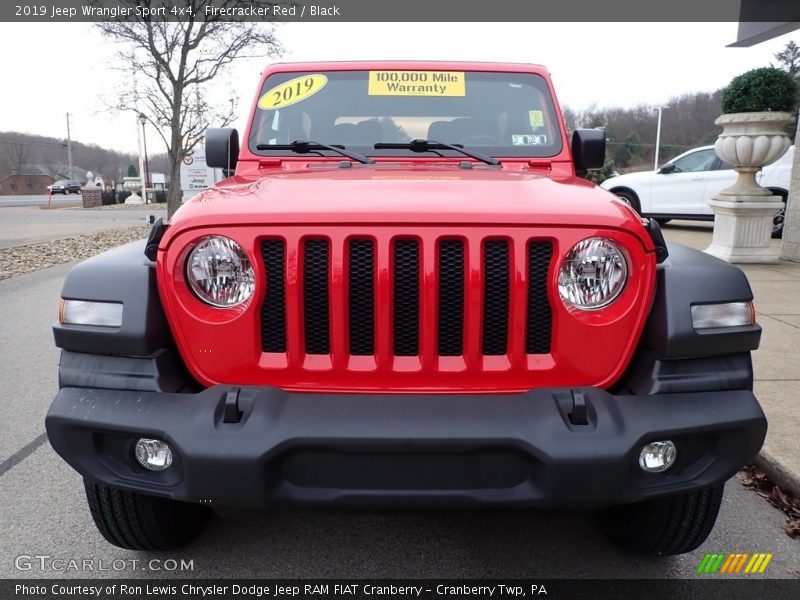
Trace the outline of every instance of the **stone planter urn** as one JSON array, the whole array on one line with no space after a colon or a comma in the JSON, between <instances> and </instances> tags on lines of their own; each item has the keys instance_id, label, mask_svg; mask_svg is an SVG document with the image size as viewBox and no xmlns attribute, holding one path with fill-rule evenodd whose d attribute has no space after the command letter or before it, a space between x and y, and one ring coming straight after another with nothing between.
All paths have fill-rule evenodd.
<instances>
[{"instance_id":1,"label":"stone planter urn","mask_svg":"<svg viewBox=\"0 0 800 600\"><path fill-rule=\"evenodd\" d=\"M123 189L131 192L131 195L127 197L124 203L127 205L137 205L144 204L142 197L138 194L142 189L142 180L138 177L123 177Z\"/></svg>"},{"instance_id":2,"label":"stone planter urn","mask_svg":"<svg viewBox=\"0 0 800 600\"><path fill-rule=\"evenodd\" d=\"M742 263L775 263L779 258L769 249L774 217L783 207L782 199L757 184L756 175L764 166L771 164L783 155L790 146L790 138L786 132L787 126L793 122L795 116L786 112L751 112L725 114L716 119L715 124L724 128L715 144L715 151L721 159L733 165L738 177L734 184L718 193L709 203L715 214L713 240L706 252L729 262Z\"/></svg>"}]
</instances>

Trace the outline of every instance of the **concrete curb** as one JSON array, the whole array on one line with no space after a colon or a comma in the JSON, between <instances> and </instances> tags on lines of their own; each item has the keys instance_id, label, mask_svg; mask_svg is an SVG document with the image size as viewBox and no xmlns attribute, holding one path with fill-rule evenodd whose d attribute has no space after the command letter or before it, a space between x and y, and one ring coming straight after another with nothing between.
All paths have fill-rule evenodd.
<instances>
[{"instance_id":1,"label":"concrete curb","mask_svg":"<svg viewBox=\"0 0 800 600\"><path fill-rule=\"evenodd\" d=\"M791 493L794 498L800 498L800 477L795 469L782 464L767 452L763 450L754 458L753 462L766 473L771 480L785 491Z\"/></svg>"}]
</instances>

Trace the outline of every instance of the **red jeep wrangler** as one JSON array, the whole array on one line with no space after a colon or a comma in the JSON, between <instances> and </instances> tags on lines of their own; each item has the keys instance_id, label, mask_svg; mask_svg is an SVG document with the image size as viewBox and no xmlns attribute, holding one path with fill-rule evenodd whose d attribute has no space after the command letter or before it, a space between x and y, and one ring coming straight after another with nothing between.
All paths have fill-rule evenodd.
<instances>
[{"instance_id":1,"label":"red jeep wrangler","mask_svg":"<svg viewBox=\"0 0 800 600\"><path fill-rule=\"evenodd\" d=\"M740 270L700 252L664 242L656 222L640 218L627 204L578 176L604 163L604 131L577 129L569 140L548 73L541 66L484 63L368 62L275 65L265 71L241 148L235 129L208 130L206 160L230 177L185 203L168 223L156 222L149 238L77 264L66 278L54 341L61 348L60 389L45 421L52 447L83 476L94 522L109 542L130 549L167 549L189 541L210 513L281 505L585 507L603 508L601 524L622 545L644 553L673 554L691 551L704 541L716 520L725 481L759 450L766 434L766 420L752 391L751 353L760 341L748 282Z\"/></svg>"}]
</instances>

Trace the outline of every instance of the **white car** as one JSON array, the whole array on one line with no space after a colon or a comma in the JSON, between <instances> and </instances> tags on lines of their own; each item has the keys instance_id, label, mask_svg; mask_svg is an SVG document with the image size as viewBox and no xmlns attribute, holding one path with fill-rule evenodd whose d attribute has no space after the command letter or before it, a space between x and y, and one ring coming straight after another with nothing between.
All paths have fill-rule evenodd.
<instances>
[{"instance_id":1,"label":"white car","mask_svg":"<svg viewBox=\"0 0 800 600\"><path fill-rule=\"evenodd\" d=\"M656 171L637 172L616 176L606 180L600 185L628 202L641 215L654 218L662 224L672 219L713 220L714 214L707 202L719 192L734 183L738 175L731 165L721 160L714 151L713 146L704 146L686 152L669 161ZM758 183L782 198L785 204L788 194L792 163L795 148L793 145L778 161L765 167L757 176ZM773 237L781 237L785 210L781 209L775 216L773 224Z\"/></svg>"}]
</instances>

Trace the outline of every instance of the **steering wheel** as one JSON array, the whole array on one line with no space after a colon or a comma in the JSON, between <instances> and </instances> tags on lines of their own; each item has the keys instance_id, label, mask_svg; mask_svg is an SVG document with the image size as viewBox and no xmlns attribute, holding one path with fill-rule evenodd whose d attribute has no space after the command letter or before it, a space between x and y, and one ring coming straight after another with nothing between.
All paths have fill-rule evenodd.
<instances>
[{"instance_id":1,"label":"steering wheel","mask_svg":"<svg viewBox=\"0 0 800 600\"><path fill-rule=\"evenodd\" d=\"M463 138L458 142L465 146L474 145L497 146L502 146L507 145L498 137L486 134L473 134Z\"/></svg>"}]
</instances>

